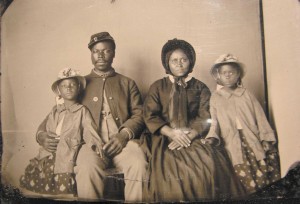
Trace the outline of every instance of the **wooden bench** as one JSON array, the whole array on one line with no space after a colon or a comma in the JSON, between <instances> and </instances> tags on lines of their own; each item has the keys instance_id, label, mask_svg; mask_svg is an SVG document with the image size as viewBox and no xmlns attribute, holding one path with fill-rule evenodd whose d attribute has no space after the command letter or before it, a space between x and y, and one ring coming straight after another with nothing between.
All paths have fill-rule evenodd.
<instances>
[{"instance_id":1,"label":"wooden bench","mask_svg":"<svg viewBox=\"0 0 300 204\"><path fill-rule=\"evenodd\" d=\"M124 175L122 171L116 168L108 168L110 169L106 169L107 176L104 182L105 183L104 192L104 199L111 200L115 200L124 201L124 190L125 184L124 179Z\"/></svg>"}]
</instances>

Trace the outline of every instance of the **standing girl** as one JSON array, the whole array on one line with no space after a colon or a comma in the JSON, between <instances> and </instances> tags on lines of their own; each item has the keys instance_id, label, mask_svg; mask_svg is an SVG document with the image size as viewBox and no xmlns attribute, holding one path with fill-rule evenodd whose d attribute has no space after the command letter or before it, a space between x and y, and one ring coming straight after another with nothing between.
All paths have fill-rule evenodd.
<instances>
[{"instance_id":1,"label":"standing girl","mask_svg":"<svg viewBox=\"0 0 300 204\"><path fill-rule=\"evenodd\" d=\"M30 161L30 163L25 170L25 174L20 179L21 187L34 192L38 193L51 195L68 194L76 195L76 184L74 170L76 163L76 158L80 149L83 144L87 144L91 149L98 153L100 159L104 160L102 163L105 167L107 163L102 151L102 147L103 143L96 130L96 126L94 123L90 113L86 107L77 103L77 98L81 90L84 90L86 83L85 78L79 75L77 71L67 68L59 72L58 79L52 84L52 90L58 97L58 102L46 118L46 127L48 138L42 141L38 141L41 146L38 155Z\"/></svg>"},{"instance_id":2,"label":"standing girl","mask_svg":"<svg viewBox=\"0 0 300 204\"><path fill-rule=\"evenodd\" d=\"M198 200L209 199L227 198L233 196L242 196L243 189L239 186L230 163L224 155L222 151L213 148L208 144L202 144L201 139L208 133L210 116L209 107L210 91L204 83L190 76L196 61L196 55L193 47L187 42L183 40L174 39L169 41L163 46L161 55L162 63L168 76L158 80L152 84L149 91L144 104L144 119L150 133L145 146L150 158L148 171L149 175L149 183L146 183L146 201L151 202L198 201Z\"/></svg>"},{"instance_id":3,"label":"standing girl","mask_svg":"<svg viewBox=\"0 0 300 204\"><path fill-rule=\"evenodd\" d=\"M210 111L212 119L212 124L209 133L206 138L206 141L211 144L223 142L231 160L236 174L246 189L248 193L252 193L268 184L277 180L280 178L278 159L278 155L275 147L276 139L274 133L269 124L265 116L264 112L256 98L246 89L242 87L242 79L245 74L243 66L232 54L226 54L219 57L211 69L211 73L218 84L218 89L212 95L210 103Z\"/></svg>"}]
</instances>

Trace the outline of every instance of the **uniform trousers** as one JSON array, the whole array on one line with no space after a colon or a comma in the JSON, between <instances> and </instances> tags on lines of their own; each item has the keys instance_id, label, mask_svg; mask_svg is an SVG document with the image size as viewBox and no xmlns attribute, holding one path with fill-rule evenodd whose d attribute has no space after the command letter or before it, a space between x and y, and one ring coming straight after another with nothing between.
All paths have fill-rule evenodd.
<instances>
[{"instance_id":1,"label":"uniform trousers","mask_svg":"<svg viewBox=\"0 0 300 204\"><path fill-rule=\"evenodd\" d=\"M75 178L77 185L77 190L79 199L86 200L99 200L103 197L104 187L104 181L106 174L102 167L104 166L101 160L97 154L85 145L83 145L80 150L76 161L77 165L75 166L74 171L76 176ZM115 156L112 160L114 166L122 170L124 174L125 184L125 200L128 202L142 202L142 183L146 173L147 163L145 155L137 142L131 139L123 149L121 153Z\"/></svg>"}]
</instances>

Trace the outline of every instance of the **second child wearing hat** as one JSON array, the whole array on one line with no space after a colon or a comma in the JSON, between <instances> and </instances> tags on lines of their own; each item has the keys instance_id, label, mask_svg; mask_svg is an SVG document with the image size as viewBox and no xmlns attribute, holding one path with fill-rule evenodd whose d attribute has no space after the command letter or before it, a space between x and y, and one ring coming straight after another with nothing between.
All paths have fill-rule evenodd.
<instances>
[{"instance_id":1,"label":"second child wearing hat","mask_svg":"<svg viewBox=\"0 0 300 204\"><path fill-rule=\"evenodd\" d=\"M243 64L238 61L236 57L230 54L224 54L219 57L211 69L211 74L218 84L218 88L212 95L210 102L210 111L212 119L212 124L209 133L206 138L207 142L212 144L223 143L229 155L237 176L246 189L248 193L252 193L270 183L280 179L280 176L277 151L274 145L276 142L274 132L271 128L260 105L255 96L242 86L242 79L245 75L245 69Z\"/></svg>"},{"instance_id":2,"label":"second child wearing hat","mask_svg":"<svg viewBox=\"0 0 300 204\"><path fill-rule=\"evenodd\" d=\"M79 72L70 68L67 68L60 71L57 79L52 86L52 90L57 96L57 103L45 119L46 132L50 136L39 142L41 146L38 155L31 160L25 171L25 175L21 177L20 181L23 188L34 192L53 195L64 194L70 194L77 195L77 189L74 167L78 164L76 162L78 153L84 143L93 151L99 155L98 159L103 161L103 168L106 168L108 162L102 150L104 144L97 132L97 128L88 109L84 106L78 103L77 99L80 92L85 89L86 83L85 78L79 75ZM58 147L53 146L54 142Z\"/></svg>"},{"instance_id":3,"label":"second child wearing hat","mask_svg":"<svg viewBox=\"0 0 300 204\"><path fill-rule=\"evenodd\" d=\"M178 202L197 201L205 199L211 199L226 198L243 194L243 190L235 176L229 162L222 152L214 149L208 144L203 144L200 139L207 134L209 126L208 122L210 118L209 107L210 92L207 86L202 82L190 76L196 61L196 55L193 47L187 42L183 40L174 39L169 41L163 46L161 56L162 64L165 69L168 76L158 80L152 84L145 100L144 105L144 119L150 133L144 141L143 146L146 152L150 153L149 184L146 186L147 198L149 202ZM150 140L152 145L148 145Z\"/></svg>"}]
</instances>

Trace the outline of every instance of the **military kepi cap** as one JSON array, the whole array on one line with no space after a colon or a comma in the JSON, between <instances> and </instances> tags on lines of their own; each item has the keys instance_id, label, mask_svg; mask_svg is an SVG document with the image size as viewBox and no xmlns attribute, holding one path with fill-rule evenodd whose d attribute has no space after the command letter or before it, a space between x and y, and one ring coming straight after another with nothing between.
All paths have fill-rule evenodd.
<instances>
[{"instance_id":1,"label":"military kepi cap","mask_svg":"<svg viewBox=\"0 0 300 204\"><path fill-rule=\"evenodd\" d=\"M99 32L101 33L97 33L91 36L89 44L88 43L88 48L91 50L94 45L99 42L106 41L110 41L114 44L113 45L115 49L115 44L114 40L111 35L107 32Z\"/></svg>"}]
</instances>

